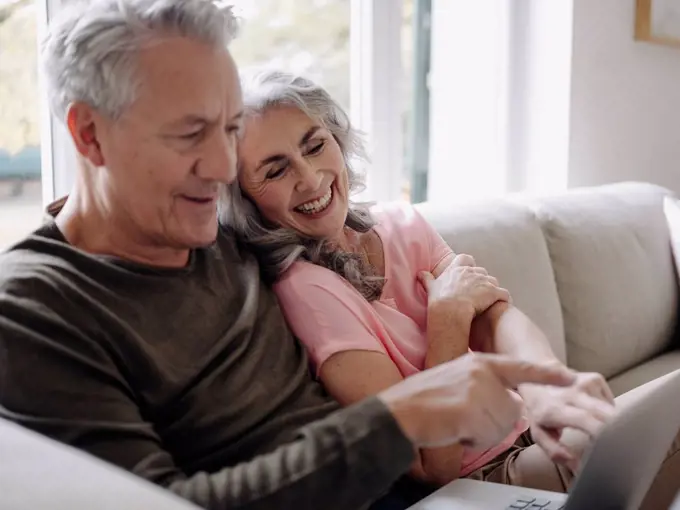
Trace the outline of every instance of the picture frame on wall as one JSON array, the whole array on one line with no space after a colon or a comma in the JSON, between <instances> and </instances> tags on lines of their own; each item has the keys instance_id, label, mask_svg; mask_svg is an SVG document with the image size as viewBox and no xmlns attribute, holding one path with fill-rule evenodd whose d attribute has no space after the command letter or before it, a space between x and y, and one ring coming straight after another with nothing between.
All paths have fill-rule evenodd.
<instances>
[{"instance_id":1,"label":"picture frame on wall","mask_svg":"<svg viewBox=\"0 0 680 510\"><path fill-rule=\"evenodd\" d=\"M680 0L636 0L635 27L635 40L659 44L680 48Z\"/></svg>"}]
</instances>

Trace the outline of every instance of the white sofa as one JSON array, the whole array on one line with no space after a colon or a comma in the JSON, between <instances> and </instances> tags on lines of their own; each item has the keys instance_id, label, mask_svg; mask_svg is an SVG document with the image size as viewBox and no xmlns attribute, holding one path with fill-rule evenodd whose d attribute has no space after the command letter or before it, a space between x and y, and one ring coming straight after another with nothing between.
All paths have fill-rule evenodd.
<instances>
[{"instance_id":1,"label":"white sofa","mask_svg":"<svg viewBox=\"0 0 680 510\"><path fill-rule=\"evenodd\" d=\"M0 510L200 510L196 506L163 489L121 469L83 452L52 440L12 423L0 419Z\"/></svg>"},{"instance_id":2,"label":"white sofa","mask_svg":"<svg viewBox=\"0 0 680 510\"><path fill-rule=\"evenodd\" d=\"M419 208L456 252L470 254L510 291L515 305L525 312L547 335L557 355L571 367L584 371L598 371L607 378L615 394L619 394L680 367L680 350L675 340L678 299L678 283L663 206L664 197L673 195L669 190L646 183L621 183L599 187L576 189L551 196L517 195L459 206L435 206L423 203Z\"/></svg>"},{"instance_id":3,"label":"white sofa","mask_svg":"<svg viewBox=\"0 0 680 510\"><path fill-rule=\"evenodd\" d=\"M514 196L465 206L434 207L428 203L418 207L456 251L471 254L510 290L515 304L529 315L546 333L559 357L577 369L599 371L608 378L615 393L620 393L680 367L680 351L674 349L674 336L678 298L678 286L662 204L669 190L636 182L575 191L549 197ZM118 508L137 510L150 508L183 509L195 508L148 484L86 455L0 420L0 510L74 510Z\"/></svg>"}]
</instances>

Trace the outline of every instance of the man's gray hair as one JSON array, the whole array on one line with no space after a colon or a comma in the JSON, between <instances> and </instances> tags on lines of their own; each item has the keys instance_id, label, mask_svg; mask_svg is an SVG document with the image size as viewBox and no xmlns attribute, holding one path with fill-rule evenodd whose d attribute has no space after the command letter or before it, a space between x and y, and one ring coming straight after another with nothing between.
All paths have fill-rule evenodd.
<instances>
[{"instance_id":1,"label":"man's gray hair","mask_svg":"<svg viewBox=\"0 0 680 510\"><path fill-rule=\"evenodd\" d=\"M136 56L144 47L165 36L185 36L219 48L226 48L237 32L237 21L230 8L212 0L75 0L67 3L51 24L41 49L41 62L47 85L50 107L55 115L64 122L68 106L75 101L82 101L115 119L135 100L137 91Z\"/></svg>"},{"instance_id":2,"label":"man's gray hair","mask_svg":"<svg viewBox=\"0 0 680 510\"><path fill-rule=\"evenodd\" d=\"M225 188L225 193L220 205L220 218L223 225L234 232L238 240L258 257L263 278L267 283L272 284L297 260L301 258L330 269L347 280L369 301L379 298L385 280L376 274L374 268L359 254L346 252L327 240L308 238L291 229L281 227L266 220L260 213L253 202L241 189L237 181ZM262 115L270 108L285 106L296 108L323 125L332 135L341 149L347 170L350 194L360 191L364 188L363 175L352 166L353 161L366 160L365 148L359 132L353 128L346 113L324 88L303 77L279 71L262 71L243 83L244 107L246 116ZM344 226L360 233L368 232L375 223L366 205L351 202Z\"/></svg>"}]
</instances>

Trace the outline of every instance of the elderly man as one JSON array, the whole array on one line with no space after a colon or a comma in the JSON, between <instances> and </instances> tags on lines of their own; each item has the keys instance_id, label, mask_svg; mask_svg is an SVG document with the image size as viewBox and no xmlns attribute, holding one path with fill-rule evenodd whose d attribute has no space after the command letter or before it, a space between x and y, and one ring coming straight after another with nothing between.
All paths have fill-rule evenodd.
<instances>
[{"instance_id":1,"label":"elderly man","mask_svg":"<svg viewBox=\"0 0 680 510\"><path fill-rule=\"evenodd\" d=\"M416 448L464 442L484 448L506 436L521 412L506 388L520 386L530 391L542 412L533 414L535 432L543 432L543 446L555 458L564 452L557 439L562 426L605 422L609 411L608 391L601 378L576 374L559 365L537 339L525 361L484 355L468 356L413 377L360 404L341 410L310 377L304 352L290 334L270 290L261 284L255 261L218 227L216 216L218 189L235 178L236 143L241 127L241 100L237 71L227 49L236 25L230 11L205 0L99 0L72 3L52 26L42 54L52 109L66 123L80 160L72 194L48 208L54 219L0 257L0 415L91 453L161 485L206 508L297 508L356 509L379 499L411 467Z\"/></svg>"}]
</instances>

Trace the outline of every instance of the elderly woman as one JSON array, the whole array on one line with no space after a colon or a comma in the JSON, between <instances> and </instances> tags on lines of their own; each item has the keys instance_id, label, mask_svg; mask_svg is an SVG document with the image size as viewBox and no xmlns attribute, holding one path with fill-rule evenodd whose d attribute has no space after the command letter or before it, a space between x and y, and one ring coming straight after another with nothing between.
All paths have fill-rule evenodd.
<instances>
[{"instance_id":1,"label":"elderly woman","mask_svg":"<svg viewBox=\"0 0 680 510\"><path fill-rule=\"evenodd\" d=\"M245 130L240 142L238 183L229 189L221 220L257 255L266 281L273 285L292 330L308 349L315 372L330 393L345 406L378 392L415 373L465 354L468 350L493 351L551 359L552 354L539 330L509 304L509 293L468 255L456 255L418 212L408 204L368 208L351 203L350 196L363 182L350 163L364 154L361 141L345 113L325 90L306 79L278 72L263 73L244 86ZM485 452L459 445L422 450L411 472L417 479L438 485L462 476L561 491L566 490L573 472L561 464L573 465L578 457L559 442L559 430L532 426L533 440L541 440L541 448L531 443L527 420L521 420L505 440ZM593 412L583 420L583 412L568 425L593 433L606 413ZM607 386L591 376L596 395L592 400L599 404L612 399ZM527 399L529 414L547 404L544 397L529 401L530 389L520 394ZM589 401L590 411L598 406Z\"/></svg>"}]
</instances>

